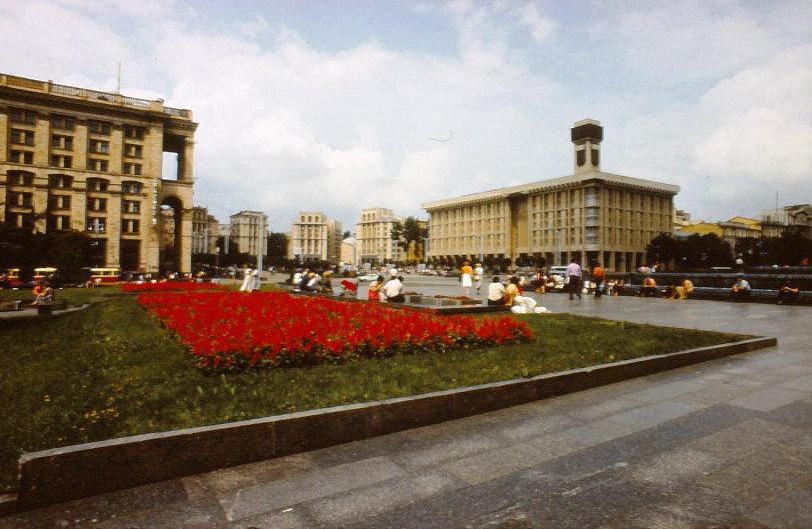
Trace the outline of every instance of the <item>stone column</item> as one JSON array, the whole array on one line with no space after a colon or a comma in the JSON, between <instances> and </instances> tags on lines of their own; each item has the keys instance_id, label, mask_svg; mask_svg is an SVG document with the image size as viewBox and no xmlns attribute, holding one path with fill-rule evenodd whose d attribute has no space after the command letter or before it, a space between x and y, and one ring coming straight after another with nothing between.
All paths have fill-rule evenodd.
<instances>
[{"instance_id":1,"label":"stone column","mask_svg":"<svg viewBox=\"0 0 812 529\"><path fill-rule=\"evenodd\" d=\"M181 236L176 240L180 247L178 251L179 262L179 272L184 273L191 272L191 251L192 229L192 208L184 208L182 211L180 224Z\"/></svg>"},{"instance_id":2,"label":"stone column","mask_svg":"<svg viewBox=\"0 0 812 529\"><path fill-rule=\"evenodd\" d=\"M110 138L110 150L109 155L110 159L109 166L109 171L112 173L122 173L123 139L123 127L121 124L117 124L112 127Z\"/></svg>"},{"instance_id":3,"label":"stone column","mask_svg":"<svg viewBox=\"0 0 812 529\"><path fill-rule=\"evenodd\" d=\"M107 240L105 262L105 266L110 267L120 267L121 222L121 202L119 193L109 193L107 196L107 221L106 232ZM117 185L111 182L110 186L111 190Z\"/></svg>"},{"instance_id":4,"label":"stone column","mask_svg":"<svg viewBox=\"0 0 812 529\"><path fill-rule=\"evenodd\" d=\"M87 166L88 138L87 120L83 120L81 121L77 120L74 133L73 150L73 167L81 171L85 170Z\"/></svg>"},{"instance_id":5,"label":"stone column","mask_svg":"<svg viewBox=\"0 0 812 529\"><path fill-rule=\"evenodd\" d=\"M48 166L50 162L49 156L50 152L50 139L49 135L50 131L50 123L48 117L39 117L36 119L34 145L35 148L33 161L35 165Z\"/></svg>"},{"instance_id":6,"label":"stone column","mask_svg":"<svg viewBox=\"0 0 812 529\"><path fill-rule=\"evenodd\" d=\"M7 146L9 142L8 131L8 116L4 111L0 111L0 145ZM0 162L4 162L7 161L8 149L0 149Z\"/></svg>"},{"instance_id":7,"label":"stone column","mask_svg":"<svg viewBox=\"0 0 812 529\"><path fill-rule=\"evenodd\" d=\"M34 177L34 186L32 200L32 210L34 221L34 229L38 232L42 233L46 232L47 220L48 198L48 178L47 173L37 173ZM38 145L37 150L40 150Z\"/></svg>"},{"instance_id":8,"label":"stone column","mask_svg":"<svg viewBox=\"0 0 812 529\"><path fill-rule=\"evenodd\" d=\"M180 158L182 158L182 172L180 180L187 182L193 182L193 158L194 142L192 138L188 137L185 139L183 152L179 154L179 162L181 162Z\"/></svg>"}]
</instances>

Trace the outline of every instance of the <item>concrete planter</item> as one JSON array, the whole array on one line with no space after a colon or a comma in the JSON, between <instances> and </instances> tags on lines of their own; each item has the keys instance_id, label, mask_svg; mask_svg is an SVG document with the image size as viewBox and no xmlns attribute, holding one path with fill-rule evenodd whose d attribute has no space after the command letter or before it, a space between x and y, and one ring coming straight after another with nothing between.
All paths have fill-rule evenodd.
<instances>
[{"instance_id":1,"label":"concrete planter","mask_svg":"<svg viewBox=\"0 0 812 529\"><path fill-rule=\"evenodd\" d=\"M8 513L150 483L325 447L482 413L723 357L776 345L776 338L757 338L738 342L628 360L562 372L388 400L341 406L203 427L140 435L23 454L20 460L20 480L17 498L7 495L0 499L0 512Z\"/></svg>"}]
</instances>

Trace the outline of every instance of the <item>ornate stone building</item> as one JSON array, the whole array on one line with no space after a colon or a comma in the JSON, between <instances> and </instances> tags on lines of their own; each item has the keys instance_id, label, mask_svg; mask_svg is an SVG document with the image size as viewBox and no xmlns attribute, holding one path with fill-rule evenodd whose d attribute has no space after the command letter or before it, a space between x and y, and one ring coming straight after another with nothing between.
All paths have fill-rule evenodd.
<instances>
[{"instance_id":1,"label":"ornate stone building","mask_svg":"<svg viewBox=\"0 0 812 529\"><path fill-rule=\"evenodd\" d=\"M215 254L216 250L216 245L219 234L219 221L212 215L208 213L208 208L197 206L192 209L192 254Z\"/></svg>"},{"instance_id":2,"label":"ornate stone building","mask_svg":"<svg viewBox=\"0 0 812 529\"><path fill-rule=\"evenodd\" d=\"M678 186L604 172L600 169L600 145L603 138L603 129L598 121L587 119L575 123L571 131L573 149L574 173L566 176L463 196L424 203L423 207L430 215L428 257L452 263L463 258L492 260L506 258L516 262L544 259L547 264L563 264L575 255L584 263L598 258L609 270L629 271L643 264L647 244L660 233L671 233L674 215L673 198L679 191Z\"/></svg>"},{"instance_id":3,"label":"ornate stone building","mask_svg":"<svg viewBox=\"0 0 812 529\"><path fill-rule=\"evenodd\" d=\"M0 73L0 218L8 224L38 231L73 230L83 231L93 238L98 251L96 264L134 271L158 272L160 268L171 271L191 272L191 254L194 134L197 126L190 111L163 106L163 100L152 101ZM163 251L160 215L162 205L173 208L173 242L168 253ZM162 174L164 153L177 154L177 174Z\"/></svg>"}]
</instances>

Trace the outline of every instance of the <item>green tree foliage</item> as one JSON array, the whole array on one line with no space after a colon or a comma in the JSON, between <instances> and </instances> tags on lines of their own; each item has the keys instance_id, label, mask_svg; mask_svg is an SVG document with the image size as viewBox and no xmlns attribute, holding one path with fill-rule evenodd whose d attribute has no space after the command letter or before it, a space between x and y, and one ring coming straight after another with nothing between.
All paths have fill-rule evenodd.
<instances>
[{"instance_id":1,"label":"green tree foliage","mask_svg":"<svg viewBox=\"0 0 812 529\"><path fill-rule=\"evenodd\" d=\"M287 252L289 239L287 234L280 232L272 232L268 235L267 248L267 255L271 257L284 258L287 256Z\"/></svg>"},{"instance_id":2,"label":"green tree foliage","mask_svg":"<svg viewBox=\"0 0 812 529\"><path fill-rule=\"evenodd\" d=\"M397 245L405 251L409 249L410 244L414 243L414 248L419 248L419 251L416 250L416 259L420 259L423 253L422 250L424 240L428 235L428 229L422 226L413 216L409 216L404 222L397 222L393 224L391 235L392 240L396 241Z\"/></svg>"},{"instance_id":3,"label":"green tree foliage","mask_svg":"<svg viewBox=\"0 0 812 529\"><path fill-rule=\"evenodd\" d=\"M92 239L83 233L73 230L56 231L51 233L33 233L30 228L22 228L10 227L0 222L0 269L20 267L23 277L30 277L34 268L47 266L58 268L61 276L67 280L78 275L81 268L99 264L94 261L95 253Z\"/></svg>"},{"instance_id":4,"label":"green tree foliage","mask_svg":"<svg viewBox=\"0 0 812 529\"><path fill-rule=\"evenodd\" d=\"M732 253L729 243L714 234L708 234L704 235L694 234L685 239L678 239L669 234L662 234L653 240L647 247L646 254L649 263L660 262L666 264L672 263L678 269L705 269L716 266L728 266L732 264Z\"/></svg>"}]
</instances>

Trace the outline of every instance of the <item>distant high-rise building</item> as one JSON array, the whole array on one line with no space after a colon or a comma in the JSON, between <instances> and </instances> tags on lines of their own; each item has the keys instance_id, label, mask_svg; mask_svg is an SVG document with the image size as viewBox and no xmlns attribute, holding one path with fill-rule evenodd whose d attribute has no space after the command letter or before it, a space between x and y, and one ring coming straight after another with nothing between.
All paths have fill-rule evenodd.
<instances>
[{"instance_id":1,"label":"distant high-rise building","mask_svg":"<svg viewBox=\"0 0 812 529\"><path fill-rule=\"evenodd\" d=\"M575 123L571 130L574 168L573 174L541 181L424 203L423 207L430 214L429 229L429 257L452 263L464 258L475 260L481 255L486 260L509 259L515 262L544 261L548 264L563 264L573 257L579 258L583 264L598 259L608 270L631 271L643 264L647 244L660 233L671 233L674 217L673 198L679 191L679 186L603 172L600 167L600 147L603 137L603 128L597 120L587 119Z\"/></svg>"},{"instance_id":2,"label":"distant high-rise building","mask_svg":"<svg viewBox=\"0 0 812 529\"><path fill-rule=\"evenodd\" d=\"M339 262L341 254L341 247L342 223L328 218L322 211L301 211L293 223L288 246L288 257L292 259Z\"/></svg>"},{"instance_id":3,"label":"distant high-rise building","mask_svg":"<svg viewBox=\"0 0 812 529\"><path fill-rule=\"evenodd\" d=\"M238 253L246 253L254 256L265 255L266 251L268 232L268 220L266 214L256 211L245 210L230 216L230 239L236 246Z\"/></svg>"},{"instance_id":4,"label":"distant high-rise building","mask_svg":"<svg viewBox=\"0 0 812 529\"><path fill-rule=\"evenodd\" d=\"M396 241L392 241L392 229L396 223L404 222L402 218L394 214L393 210L386 208L366 208L361 211L361 216L356 225L357 255L360 262L371 262L376 263L401 261L401 250Z\"/></svg>"},{"instance_id":5,"label":"distant high-rise building","mask_svg":"<svg viewBox=\"0 0 812 529\"><path fill-rule=\"evenodd\" d=\"M131 271L158 272L161 267L182 272L191 271L193 173L192 168L195 129L191 111L167 107L160 99L153 101L124 96L120 94L63 85L0 73L0 217L7 225L28 228L40 232L71 230L86 232L98 250L96 264ZM177 155L176 174L163 174L164 152ZM161 214L163 204L174 209L171 215Z\"/></svg>"},{"instance_id":6,"label":"distant high-rise building","mask_svg":"<svg viewBox=\"0 0 812 529\"><path fill-rule=\"evenodd\" d=\"M214 254L219 233L219 222L213 215L209 214L207 208L197 206L192 209L192 254Z\"/></svg>"}]
</instances>

